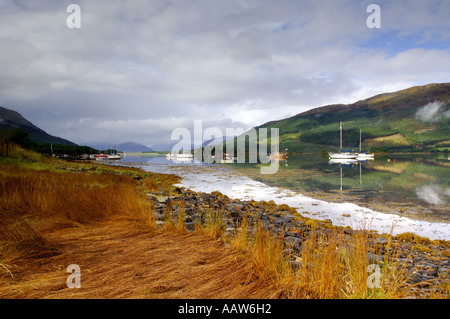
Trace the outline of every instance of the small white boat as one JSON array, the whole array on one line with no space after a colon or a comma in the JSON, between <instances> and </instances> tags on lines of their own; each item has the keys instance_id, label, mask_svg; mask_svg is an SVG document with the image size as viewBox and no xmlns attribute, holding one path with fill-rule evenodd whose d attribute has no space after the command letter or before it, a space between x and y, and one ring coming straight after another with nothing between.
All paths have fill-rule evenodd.
<instances>
[{"instance_id":1,"label":"small white boat","mask_svg":"<svg viewBox=\"0 0 450 319\"><path fill-rule=\"evenodd\" d=\"M121 160L122 158L122 156L118 154L96 154L95 156L95 160Z\"/></svg>"},{"instance_id":2,"label":"small white boat","mask_svg":"<svg viewBox=\"0 0 450 319\"><path fill-rule=\"evenodd\" d=\"M346 151L342 150L342 122L340 122L340 152L336 153L331 153L330 151L329 155L330 159L356 159L357 155L357 154L350 150Z\"/></svg>"},{"instance_id":3,"label":"small white boat","mask_svg":"<svg viewBox=\"0 0 450 319\"><path fill-rule=\"evenodd\" d=\"M329 157L332 159L355 159L357 158L357 154L356 154L351 151L342 151L338 153L329 153Z\"/></svg>"},{"instance_id":4,"label":"small white boat","mask_svg":"<svg viewBox=\"0 0 450 319\"><path fill-rule=\"evenodd\" d=\"M110 160L121 160L122 156L118 154L109 154L111 155L107 155L107 159Z\"/></svg>"},{"instance_id":5,"label":"small white boat","mask_svg":"<svg viewBox=\"0 0 450 319\"><path fill-rule=\"evenodd\" d=\"M97 154L95 157L96 160L107 160L108 158L108 156L104 154Z\"/></svg>"},{"instance_id":6,"label":"small white boat","mask_svg":"<svg viewBox=\"0 0 450 319\"><path fill-rule=\"evenodd\" d=\"M361 151L362 144L361 137L361 128L360 131L360 151L357 155L357 159L363 160L367 160L374 159L374 155L373 153L369 153L365 151Z\"/></svg>"}]
</instances>

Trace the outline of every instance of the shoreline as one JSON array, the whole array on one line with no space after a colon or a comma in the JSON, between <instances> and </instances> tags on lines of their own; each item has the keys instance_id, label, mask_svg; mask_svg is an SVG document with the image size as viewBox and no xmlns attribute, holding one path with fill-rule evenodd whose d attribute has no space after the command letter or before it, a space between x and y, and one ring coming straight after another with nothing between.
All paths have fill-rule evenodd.
<instances>
[{"instance_id":1,"label":"shoreline","mask_svg":"<svg viewBox=\"0 0 450 319\"><path fill-rule=\"evenodd\" d=\"M338 225L329 219L318 219L314 216L306 216L295 208L285 203L280 204L261 195L263 199L256 198L240 199L230 197L220 191L208 189L201 191L194 189L195 179L188 180L193 184L186 183L186 178L174 171L168 172L147 170L142 164L139 169L154 173L170 174L180 177L178 183L172 184L176 187L172 193L147 193L148 197L156 206L155 217L157 226L164 229L165 225L180 225L180 217L184 230L194 233L199 224L203 226L211 222L207 216L214 211L214 224L223 229L225 238L236 238L242 231L242 225L246 225L246 232L256 241L259 226L274 238L282 239L284 252L288 258L288 264L295 270L304 269L303 251L308 242L326 242L338 240L342 245L335 248L351 251L358 250L358 240L365 238L365 252L359 258L370 265L378 265L384 269L396 269L408 286L408 298L432 298L436 294L445 293L449 288L450 254L450 241L443 239L432 239L407 231L395 233L381 233L365 224L359 229L354 229L347 224ZM225 177L212 176L211 179L222 184L231 182ZM230 189L242 195L244 191L235 186ZM203 177L197 170L193 175ZM178 170L185 168L177 166Z\"/></svg>"},{"instance_id":2,"label":"shoreline","mask_svg":"<svg viewBox=\"0 0 450 319\"><path fill-rule=\"evenodd\" d=\"M179 225L181 219L184 223L184 228L189 232L195 232L197 225L204 225L208 223L208 212L214 211L215 221L224 232L226 238L234 238L242 232L242 225L245 225L246 232L256 240L259 227L274 237L283 240L284 253L288 258L289 265L294 269L303 269L304 265L303 255L304 245L311 240L319 242L339 239L343 245L340 249L349 250L356 250L358 238L366 238L367 243L365 256L359 256L363 260L367 259L367 263L385 267L387 261L398 270L410 286L412 298L422 298L442 289L447 289L450 266L450 242L443 240L432 240L418 236L408 232L393 236L366 229L355 230L348 226L341 226L335 225L329 220L319 220L303 216L294 209L285 204L278 205L273 201L242 200L230 198L217 190L209 193L196 191L182 187L177 187L172 194L159 194L149 193L148 197L153 201L156 208L155 216L157 225L163 229L165 224Z\"/></svg>"},{"instance_id":3,"label":"shoreline","mask_svg":"<svg viewBox=\"0 0 450 319\"><path fill-rule=\"evenodd\" d=\"M271 267L271 259L265 253L274 254L277 267L287 267L287 273L297 276L320 275L324 259L333 263L327 270L341 269L339 280L347 281L345 274L356 272L367 276L366 265L378 265L389 278L401 278L402 286L391 285L391 279L382 282L387 286L379 290L367 290L365 278L362 283L367 296L377 297L373 293L389 294L388 286L393 288L393 298L441 298L448 295L450 262L450 242L427 239L408 233L397 236L390 236L367 230L360 231L347 227L336 226L329 220L323 221L302 216L297 210L285 204L277 205L274 201L236 200L216 191L205 193L177 186L181 179L180 175L164 173L159 170L155 173L139 168L98 163L93 165L77 162L52 160L48 162L26 163L12 166L5 171L9 177L8 185L16 181L18 171L25 182L31 179L46 180L38 190L48 196L32 197L27 212L34 219L38 216L45 217L34 225L43 241L33 241L33 249L40 254L47 253L43 258L50 257L60 249L55 230L66 235L68 228L77 237L88 229L79 225L102 225L103 229L109 229L103 222L110 220L119 223L129 221L136 225L146 225L162 234L171 230L194 236L208 233L224 249L240 247L248 252L258 243L258 249L251 251L252 256L266 257L258 267ZM35 183L23 182L18 195L26 198ZM21 270L10 261L18 256L11 255L5 259L6 265L16 276ZM56 197L64 196L65 202L53 201L55 185L64 185L63 189L58 188ZM317 258L314 270L309 258ZM140 238L128 237L130 245ZM78 206L81 193L84 205ZM202 253L203 247L199 246L195 250ZM43 206L41 201L52 201ZM281 246L270 245L279 241ZM48 276L56 275L53 269ZM353 268L362 263L363 268ZM311 281L305 277L305 284ZM24 258L24 263L32 260ZM42 251L44 243L47 250ZM25 257L28 250L23 252ZM222 177L226 184L226 177Z\"/></svg>"},{"instance_id":4,"label":"shoreline","mask_svg":"<svg viewBox=\"0 0 450 319\"><path fill-rule=\"evenodd\" d=\"M181 180L177 185L194 191L211 193L217 191L231 198L241 200L269 201L273 200L278 205L285 204L296 209L302 215L306 217L321 220L331 220L334 226L349 226L355 229L370 226L371 230L389 234L396 235L407 232L412 232L419 236L431 239L450 240L450 224L441 222L432 222L413 219L393 213L384 213L349 202L330 202L297 193L293 191L270 186L255 180L227 167L203 166L201 173L198 165L168 165L149 163L141 163L125 162L121 164L139 167L145 170L173 174L180 176Z\"/></svg>"}]
</instances>

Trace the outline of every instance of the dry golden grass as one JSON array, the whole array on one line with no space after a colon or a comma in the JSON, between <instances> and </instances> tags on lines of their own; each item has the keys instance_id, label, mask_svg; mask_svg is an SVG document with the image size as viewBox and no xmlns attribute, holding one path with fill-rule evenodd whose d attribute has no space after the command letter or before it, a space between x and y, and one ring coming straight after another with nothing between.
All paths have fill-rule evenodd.
<instances>
[{"instance_id":1,"label":"dry golden grass","mask_svg":"<svg viewBox=\"0 0 450 319\"><path fill-rule=\"evenodd\" d=\"M85 173L74 173L47 171L39 171L28 169L22 169L16 166L2 166L2 177L0 181L0 195L3 210L8 211L9 216L19 217L25 214L42 217L62 218L75 223L82 223L119 213L144 215L147 206L142 196L138 191L134 180L128 176L106 173L97 175Z\"/></svg>"},{"instance_id":2,"label":"dry golden grass","mask_svg":"<svg viewBox=\"0 0 450 319\"><path fill-rule=\"evenodd\" d=\"M288 261L292 257L284 252L285 246L281 237L274 236L270 231L264 229L260 223L256 224L252 234L249 230L245 217L237 234L227 239L231 246L238 251L245 252L253 265L255 274L266 282L272 282L274 291L273 297L279 298L324 299L361 298L385 298L392 299L410 297L412 285L407 284L407 269L394 257L398 257L395 248L391 254L386 254L383 262L378 262L379 280L380 287L368 288L369 265L375 261L369 259L369 253L378 256L381 249L389 250L391 242L385 247L370 246L369 232L363 231L350 239L339 230L335 229L326 235L313 232L302 244L302 250L295 260L300 263L300 269L293 269Z\"/></svg>"},{"instance_id":3,"label":"dry golden grass","mask_svg":"<svg viewBox=\"0 0 450 319\"><path fill-rule=\"evenodd\" d=\"M1 165L0 200L2 204L0 230L0 298L265 298L273 294L272 283L264 282L254 274L253 265L246 254L232 251L223 245L223 239L215 240L221 235L217 214L209 216L210 224L193 235L186 232L183 223L169 224L163 229L158 231L152 216L153 206L139 189L150 185L146 180L141 184L131 177L111 173L69 172L30 169L17 165ZM82 271L82 289L69 289L65 281L69 274L64 271L72 263L78 264Z\"/></svg>"},{"instance_id":4,"label":"dry golden grass","mask_svg":"<svg viewBox=\"0 0 450 319\"><path fill-rule=\"evenodd\" d=\"M230 252L221 242L202 235L182 234L172 231L156 231L132 220L122 220L115 218L109 218L102 222L95 222L82 229L60 229L47 236L56 243L60 254L41 260L27 260L26 265L16 262L12 268L15 278L2 278L5 285L0 285L0 297L7 298L155 298L268 298L273 291L271 284L260 280L254 275L252 265L246 255ZM66 283L67 276L66 267L74 262L81 267L81 289L68 289Z\"/></svg>"},{"instance_id":5,"label":"dry golden grass","mask_svg":"<svg viewBox=\"0 0 450 319\"><path fill-rule=\"evenodd\" d=\"M368 238L363 232L350 240L337 231L326 235L316 235L316 231L302 245L302 254L296 258L302 263L298 271L291 268L284 250L283 241L257 223L251 233L245 219L236 235L229 238L225 237L222 212L211 211L206 214L207 224L197 225L194 233L187 232L184 223L184 210L180 206L177 223L169 218L162 228L156 227L152 205L143 191L168 191L175 178L171 176L145 174L134 171L142 179L136 180L122 169L88 170L71 172L52 169L27 168L20 165L0 164L0 298L401 298L408 295L401 266L386 260L382 266L382 288L374 289L367 288ZM82 289L69 289L66 284L66 266L76 263L82 268ZM91 167L88 165L56 162L56 166Z\"/></svg>"}]
</instances>

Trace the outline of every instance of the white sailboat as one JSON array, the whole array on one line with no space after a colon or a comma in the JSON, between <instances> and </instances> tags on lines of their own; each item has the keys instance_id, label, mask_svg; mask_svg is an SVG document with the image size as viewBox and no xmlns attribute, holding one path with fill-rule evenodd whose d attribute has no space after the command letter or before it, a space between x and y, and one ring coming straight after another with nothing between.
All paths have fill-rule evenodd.
<instances>
[{"instance_id":1,"label":"white sailboat","mask_svg":"<svg viewBox=\"0 0 450 319\"><path fill-rule=\"evenodd\" d=\"M361 128L360 131L360 149L358 154L357 155L357 159L360 160L372 160L374 159L374 155L373 153L363 152L361 149Z\"/></svg>"},{"instance_id":2,"label":"white sailboat","mask_svg":"<svg viewBox=\"0 0 450 319\"><path fill-rule=\"evenodd\" d=\"M108 160L120 160L122 159L122 155L113 153L112 154L108 154L107 157Z\"/></svg>"},{"instance_id":3,"label":"white sailboat","mask_svg":"<svg viewBox=\"0 0 450 319\"><path fill-rule=\"evenodd\" d=\"M330 159L356 159L357 157L357 153L356 155L353 151L349 150L348 151L342 150L342 120L340 123L340 152L336 153L331 153L330 151L329 155Z\"/></svg>"}]
</instances>

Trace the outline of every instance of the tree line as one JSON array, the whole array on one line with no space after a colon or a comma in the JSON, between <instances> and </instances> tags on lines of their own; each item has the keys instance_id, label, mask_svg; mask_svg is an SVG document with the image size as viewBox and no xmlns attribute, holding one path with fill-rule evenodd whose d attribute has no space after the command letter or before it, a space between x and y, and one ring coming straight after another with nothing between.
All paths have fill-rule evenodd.
<instances>
[{"instance_id":1,"label":"tree line","mask_svg":"<svg viewBox=\"0 0 450 319\"><path fill-rule=\"evenodd\" d=\"M0 156L7 157L13 150L15 145L18 145L26 149L32 150L39 153L51 155L54 154L66 154L72 156L78 156L84 154L95 154L99 152L98 150L87 146L69 145L38 142L31 140L28 133L21 129L13 129L11 130L0 130Z\"/></svg>"}]
</instances>

